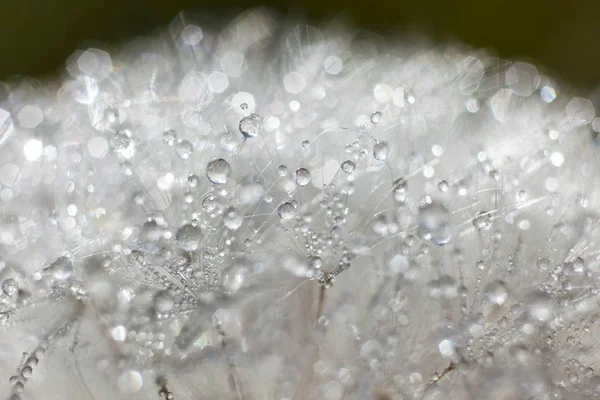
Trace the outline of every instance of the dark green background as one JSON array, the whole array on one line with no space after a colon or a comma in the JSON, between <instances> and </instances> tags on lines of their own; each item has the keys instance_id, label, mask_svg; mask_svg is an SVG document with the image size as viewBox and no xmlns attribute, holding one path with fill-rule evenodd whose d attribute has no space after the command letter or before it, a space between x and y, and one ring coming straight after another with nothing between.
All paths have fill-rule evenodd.
<instances>
[{"instance_id":1,"label":"dark green background","mask_svg":"<svg viewBox=\"0 0 600 400\"><path fill-rule=\"evenodd\" d=\"M147 33L170 22L180 9L188 9L206 15L227 15L251 6L262 4L274 8L284 15L300 15L316 21L341 14L361 26L384 33L415 26L424 28L439 38L459 39L472 45L495 48L500 56L531 60L550 68L560 77L583 89L594 89L600 81L600 0L430 0L426 1L354 0L308 0L302 3L267 0L261 3L247 0L222 1L174 0L0 0L0 80L14 74L40 76L61 69L66 57L76 48L93 43L110 44L130 37Z\"/></svg>"}]
</instances>

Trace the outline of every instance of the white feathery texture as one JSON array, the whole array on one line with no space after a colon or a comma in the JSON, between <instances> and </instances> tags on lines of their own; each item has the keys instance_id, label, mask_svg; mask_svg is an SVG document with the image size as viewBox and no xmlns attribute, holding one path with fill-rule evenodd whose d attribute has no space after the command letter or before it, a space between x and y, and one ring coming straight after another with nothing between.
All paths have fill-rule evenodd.
<instances>
[{"instance_id":1,"label":"white feathery texture","mask_svg":"<svg viewBox=\"0 0 600 400\"><path fill-rule=\"evenodd\" d=\"M425 41L387 42L377 36L334 24L317 27L283 24L265 10L246 11L218 33L178 18L163 35L135 41L112 54L96 49L76 52L67 62L67 73L61 83L23 80L3 86L0 107L0 380L0 395L10 399L219 399L246 400L591 399L600 396L599 229L598 224L600 153L594 128L600 129L591 101L575 96L530 64L501 61L487 53L457 46L429 46Z\"/></svg>"}]
</instances>

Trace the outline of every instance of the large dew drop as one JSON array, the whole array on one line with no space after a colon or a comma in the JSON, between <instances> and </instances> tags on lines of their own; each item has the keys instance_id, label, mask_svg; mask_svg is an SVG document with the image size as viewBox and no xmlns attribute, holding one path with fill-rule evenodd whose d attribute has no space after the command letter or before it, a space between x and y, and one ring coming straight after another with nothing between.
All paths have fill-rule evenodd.
<instances>
[{"instance_id":1,"label":"large dew drop","mask_svg":"<svg viewBox=\"0 0 600 400\"><path fill-rule=\"evenodd\" d=\"M508 297L508 291L507 287L505 283L499 280L491 282L486 288L485 291L487 300L492 304L503 305L506 301Z\"/></svg>"},{"instance_id":2,"label":"large dew drop","mask_svg":"<svg viewBox=\"0 0 600 400\"><path fill-rule=\"evenodd\" d=\"M549 295L544 292L536 291L529 294L526 299L528 309L530 317L535 320L545 322L551 320L554 314L554 300Z\"/></svg>"},{"instance_id":3,"label":"large dew drop","mask_svg":"<svg viewBox=\"0 0 600 400\"><path fill-rule=\"evenodd\" d=\"M220 185L227 183L232 172L230 164L225 160L220 158L210 161L207 165L206 171L206 175L209 181L215 184Z\"/></svg>"},{"instance_id":4,"label":"large dew drop","mask_svg":"<svg viewBox=\"0 0 600 400\"><path fill-rule=\"evenodd\" d=\"M239 129L245 138L251 138L255 137L260 134L263 128L263 121L262 117L257 114L253 113L245 117L240 121L239 125Z\"/></svg>"},{"instance_id":5,"label":"large dew drop","mask_svg":"<svg viewBox=\"0 0 600 400\"><path fill-rule=\"evenodd\" d=\"M198 248L202 235L200 228L191 224L187 224L180 227L176 235L176 240L178 245L182 250L187 251L194 251Z\"/></svg>"},{"instance_id":6,"label":"large dew drop","mask_svg":"<svg viewBox=\"0 0 600 400\"><path fill-rule=\"evenodd\" d=\"M68 279L71 275L73 271L73 262L69 258L65 257L60 257L55 261L47 268L47 272L52 276L52 278L58 281L63 281Z\"/></svg>"},{"instance_id":7,"label":"large dew drop","mask_svg":"<svg viewBox=\"0 0 600 400\"><path fill-rule=\"evenodd\" d=\"M304 186L306 185L310 182L311 178L311 174L310 173L307 169L303 168L300 168L295 171L295 176L296 184L300 186Z\"/></svg>"},{"instance_id":8,"label":"large dew drop","mask_svg":"<svg viewBox=\"0 0 600 400\"><path fill-rule=\"evenodd\" d=\"M374 145L373 151L373 155L376 160L382 161L387 160L389 152L389 148L388 143L384 141L380 141Z\"/></svg>"},{"instance_id":9,"label":"large dew drop","mask_svg":"<svg viewBox=\"0 0 600 400\"><path fill-rule=\"evenodd\" d=\"M449 212L442 203L433 202L420 209L418 220L419 226L423 232L425 238L430 240L439 245L443 245L449 242L451 238L449 223Z\"/></svg>"},{"instance_id":10,"label":"large dew drop","mask_svg":"<svg viewBox=\"0 0 600 400\"><path fill-rule=\"evenodd\" d=\"M296 212L293 204L288 202L285 202L279 206L277 211L280 218L284 220L288 220L294 218Z\"/></svg>"}]
</instances>

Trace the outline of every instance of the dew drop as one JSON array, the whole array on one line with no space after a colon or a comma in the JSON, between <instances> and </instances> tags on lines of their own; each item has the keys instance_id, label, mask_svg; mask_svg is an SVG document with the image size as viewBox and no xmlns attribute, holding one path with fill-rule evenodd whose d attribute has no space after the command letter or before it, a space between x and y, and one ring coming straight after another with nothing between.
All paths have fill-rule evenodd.
<instances>
[{"instance_id":1,"label":"dew drop","mask_svg":"<svg viewBox=\"0 0 600 400\"><path fill-rule=\"evenodd\" d=\"M73 262L69 258L65 257L60 257L50 265L46 270L51 274L52 278L58 281L63 281L68 279L71 275L73 271Z\"/></svg>"},{"instance_id":2,"label":"dew drop","mask_svg":"<svg viewBox=\"0 0 600 400\"><path fill-rule=\"evenodd\" d=\"M505 283L499 280L492 282L486 287L485 291L487 300L492 304L502 305L506 302L508 295L508 290Z\"/></svg>"},{"instance_id":3,"label":"dew drop","mask_svg":"<svg viewBox=\"0 0 600 400\"><path fill-rule=\"evenodd\" d=\"M554 313L554 300L547 294L538 290L537 292L531 293L526 299L528 307L529 314L532 318L536 320L545 322L550 320Z\"/></svg>"},{"instance_id":4,"label":"dew drop","mask_svg":"<svg viewBox=\"0 0 600 400\"><path fill-rule=\"evenodd\" d=\"M287 166L283 165L280 165L278 168L278 175L281 177L285 177L287 175L288 171L288 170Z\"/></svg>"},{"instance_id":5,"label":"dew drop","mask_svg":"<svg viewBox=\"0 0 600 400\"><path fill-rule=\"evenodd\" d=\"M374 124L378 124L381 120L382 116L382 113L378 111L374 112L373 112L370 117L370 121Z\"/></svg>"},{"instance_id":6,"label":"dew drop","mask_svg":"<svg viewBox=\"0 0 600 400\"><path fill-rule=\"evenodd\" d=\"M184 141L179 142L177 146L176 152L178 156L182 159L186 160L187 159L192 155L193 151L193 147L192 143L186 140L182 140Z\"/></svg>"},{"instance_id":7,"label":"dew drop","mask_svg":"<svg viewBox=\"0 0 600 400\"><path fill-rule=\"evenodd\" d=\"M143 385L142 375L138 371L130 370L123 373L118 379L118 386L121 391L125 393L135 393L139 391Z\"/></svg>"},{"instance_id":8,"label":"dew drop","mask_svg":"<svg viewBox=\"0 0 600 400\"><path fill-rule=\"evenodd\" d=\"M240 121L239 125L239 129L243 136L247 138L251 138L255 137L261 133L263 128L263 121L262 117L257 114L253 113L245 117Z\"/></svg>"},{"instance_id":9,"label":"dew drop","mask_svg":"<svg viewBox=\"0 0 600 400\"><path fill-rule=\"evenodd\" d=\"M174 301L172 292L168 290L164 290L159 292L155 295L154 302L154 307L157 313L166 314L170 312L173 308L175 303Z\"/></svg>"},{"instance_id":10,"label":"dew drop","mask_svg":"<svg viewBox=\"0 0 600 400\"><path fill-rule=\"evenodd\" d=\"M278 214L282 220L288 220L294 218L296 212L295 209L296 209L294 205L293 204L289 202L285 202L278 207Z\"/></svg>"},{"instance_id":11,"label":"dew drop","mask_svg":"<svg viewBox=\"0 0 600 400\"><path fill-rule=\"evenodd\" d=\"M213 183L218 185L222 185L226 183L229 179L232 172L231 166L229 164L226 160L220 158L210 161L207 165L206 171L206 175L209 181Z\"/></svg>"},{"instance_id":12,"label":"dew drop","mask_svg":"<svg viewBox=\"0 0 600 400\"><path fill-rule=\"evenodd\" d=\"M477 215L473 220L472 222L475 227L479 230L484 230L488 229L491 225L492 221L492 216L491 212L484 211L480 211Z\"/></svg>"},{"instance_id":13,"label":"dew drop","mask_svg":"<svg viewBox=\"0 0 600 400\"><path fill-rule=\"evenodd\" d=\"M2 290L6 295L11 296L15 295L18 291L18 287L17 283L14 279L10 278L8 278L2 282Z\"/></svg>"},{"instance_id":14,"label":"dew drop","mask_svg":"<svg viewBox=\"0 0 600 400\"><path fill-rule=\"evenodd\" d=\"M425 238L430 240L439 245L443 245L449 242L451 238L449 223L449 211L440 203L434 202L427 205L420 210L418 218L419 225L425 234Z\"/></svg>"},{"instance_id":15,"label":"dew drop","mask_svg":"<svg viewBox=\"0 0 600 400\"><path fill-rule=\"evenodd\" d=\"M349 160L347 160L343 162L341 166L342 170L347 173L351 173L354 171L355 167L355 163Z\"/></svg>"},{"instance_id":16,"label":"dew drop","mask_svg":"<svg viewBox=\"0 0 600 400\"><path fill-rule=\"evenodd\" d=\"M162 139L162 141L170 146L173 146L177 140L177 134L175 130L168 130L163 133Z\"/></svg>"},{"instance_id":17,"label":"dew drop","mask_svg":"<svg viewBox=\"0 0 600 400\"><path fill-rule=\"evenodd\" d=\"M300 168L295 171L295 176L296 184L300 186L306 186L311 180L311 175L309 171L304 168Z\"/></svg>"},{"instance_id":18,"label":"dew drop","mask_svg":"<svg viewBox=\"0 0 600 400\"><path fill-rule=\"evenodd\" d=\"M376 160L383 161L387 159L388 157L389 152L389 148L388 143L384 141L380 141L374 145L373 151L373 155Z\"/></svg>"},{"instance_id":19,"label":"dew drop","mask_svg":"<svg viewBox=\"0 0 600 400\"><path fill-rule=\"evenodd\" d=\"M202 235L200 228L191 224L187 224L180 227L176 235L176 240L178 245L182 250L187 251L194 251L198 248Z\"/></svg>"},{"instance_id":20,"label":"dew drop","mask_svg":"<svg viewBox=\"0 0 600 400\"><path fill-rule=\"evenodd\" d=\"M193 174L192 174L188 176L187 181L189 186L192 187L196 187L199 183L199 178L197 175Z\"/></svg>"},{"instance_id":21,"label":"dew drop","mask_svg":"<svg viewBox=\"0 0 600 400\"><path fill-rule=\"evenodd\" d=\"M449 189L449 185L447 181L443 180L438 183L438 189L442 192L447 192Z\"/></svg>"},{"instance_id":22,"label":"dew drop","mask_svg":"<svg viewBox=\"0 0 600 400\"><path fill-rule=\"evenodd\" d=\"M229 207L224 214L223 220L226 227L232 230L236 230L239 229L243 222L242 216L238 213L236 209L232 207Z\"/></svg>"},{"instance_id":23,"label":"dew drop","mask_svg":"<svg viewBox=\"0 0 600 400\"><path fill-rule=\"evenodd\" d=\"M360 353L361 357L367 360L380 359L383 357L383 349L381 345L378 341L372 339L367 341L361 346Z\"/></svg>"}]
</instances>

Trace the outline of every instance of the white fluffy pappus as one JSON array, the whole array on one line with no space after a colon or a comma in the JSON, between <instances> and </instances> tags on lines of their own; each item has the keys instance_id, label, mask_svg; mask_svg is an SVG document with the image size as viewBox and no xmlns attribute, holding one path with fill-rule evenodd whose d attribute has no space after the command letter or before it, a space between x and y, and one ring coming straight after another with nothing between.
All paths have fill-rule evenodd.
<instances>
[{"instance_id":1,"label":"white fluffy pappus","mask_svg":"<svg viewBox=\"0 0 600 400\"><path fill-rule=\"evenodd\" d=\"M194 399L359 400L480 399L589 399L600 394L598 343L599 299L598 163L597 120L592 102L575 96L531 64L499 60L488 53L455 46L432 46L423 41L387 41L375 35L331 24L319 27L281 23L267 11L252 9L214 33L179 17L161 36L137 40L110 54L97 48L76 52L67 62L67 73L61 83L24 81L2 85L0 108L0 380L0 394L10 399Z\"/></svg>"}]
</instances>

